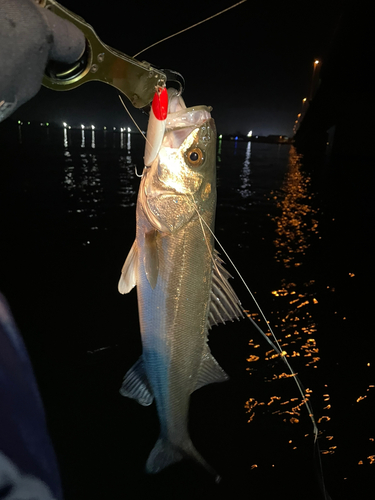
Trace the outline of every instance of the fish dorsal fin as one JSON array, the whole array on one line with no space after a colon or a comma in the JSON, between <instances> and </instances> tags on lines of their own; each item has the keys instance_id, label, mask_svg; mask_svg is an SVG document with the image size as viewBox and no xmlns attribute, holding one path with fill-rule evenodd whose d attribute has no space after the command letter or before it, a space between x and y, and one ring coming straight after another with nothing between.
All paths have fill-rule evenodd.
<instances>
[{"instance_id":1,"label":"fish dorsal fin","mask_svg":"<svg viewBox=\"0 0 375 500\"><path fill-rule=\"evenodd\" d=\"M145 241L144 266L146 275L152 289L155 288L158 276L159 269L159 265L158 250L157 245L158 231L154 230L150 230L145 235Z\"/></svg>"},{"instance_id":2,"label":"fish dorsal fin","mask_svg":"<svg viewBox=\"0 0 375 500\"><path fill-rule=\"evenodd\" d=\"M232 321L236 318L238 319L244 317L240 301L235 293L228 280L231 276L229 272L223 267L223 261L219 256L219 254L215 248L214 253L214 259L212 275L212 281L210 303L210 307L208 317L208 330L214 325L220 323L224 323L229 320Z\"/></svg>"},{"instance_id":3,"label":"fish dorsal fin","mask_svg":"<svg viewBox=\"0 0 375 500\"><path fill-rule=\"evenodd\" d=\"M129 369L124 378L119 392L123 396L135 399L140 404L144 406L148 406L152 404L153 400L153 395L144 367L143 358L141 355L136 363Z\"/></svg>"},{"instance_id":4,"label":"fish dorsal fin","mask_svg":"<svg viewBox=\"0 0 375 500\"><path fill-rule=\"evenodd\" d=\"M136 286L136 277L137 255L137 246L135 240L131 248L123 266L120 278L118 285L118 289L121 294L125 294L129 292L133 288Z\"/></svg>"},{"instance_id":5,"label":"fish dorsal fin","mask_svg":"<svg viewBox=\"0 0 375 500\"><path fill-rule=\"evenodd\" d=\"M223 382L229 379L229 377L221 367L212 355L207 345L206 346L200 365L197 382L194 390L198 390L200 388L204 386L212 383Z\"/></svg>"}]
</instances>

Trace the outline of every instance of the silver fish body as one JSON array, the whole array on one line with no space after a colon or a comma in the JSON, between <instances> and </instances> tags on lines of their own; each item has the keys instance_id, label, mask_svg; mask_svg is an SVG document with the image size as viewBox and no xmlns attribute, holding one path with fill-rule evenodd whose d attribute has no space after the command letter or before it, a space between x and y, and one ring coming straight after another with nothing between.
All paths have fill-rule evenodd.
<instances>
[{"instance_id":1,"label":"silver fish body","mask_svg":"<svg viewBox=\"0 0 375 500\"><path fill-rule=\"evenodd\" d=\"M120 392L125 396L131 397L148 406L155 398L160 424L160 436L147 461L146 471L154 473L185 457L192 458L212 473L216 474L194 447L188 434L188 416L190 395L193 391L209 383L223 381L229 378L211 355L208 345L208 330L212 324L241 315L238 299L227 281L228 275L214 249L213 235L216 204L216 131L214 122L210 116L210 109L205 107L185 108L182 99L172 92L166 130L159 154L149 169L145 169L138 194L136 239L124 265L119 285L120 292L126 293L136 284L143 351L141 357L126 375Z\"/></svg>"}]
</instances>

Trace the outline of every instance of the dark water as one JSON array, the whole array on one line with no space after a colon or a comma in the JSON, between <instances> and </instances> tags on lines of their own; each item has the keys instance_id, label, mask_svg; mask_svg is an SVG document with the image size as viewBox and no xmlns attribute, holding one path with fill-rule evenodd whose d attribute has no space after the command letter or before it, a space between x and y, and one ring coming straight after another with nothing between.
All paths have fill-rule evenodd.
<instances>
[{"instance_id":1,"label":"dark water","mask_svg":"<svg viewBox=\"0 0 375 500\"><path fill-rule=\"evenodd\" d=\"M322 499L313 443L313 426L293 379L267 343L247 320L213 328L209 337L212 352L231 378L228 383L207 386L192 395L190 421L192 439L198 450L223 477L218 486L207 473L189 462L180 463L154 477L143 474L143 466L159 432L155 406L146 408L117 394L124 374L141 353L135 291L127 296L118 295L117 284L121 267L134 238L136 196L139 182L133 168L142 168L143 141L141 136L99 131L67 131L23 126L20 131L10 122L1 125L0 213L1 229L0 287L7 297L30 353L46 409L50 431L59 461L66 500L141 498L250 498ZM375 472L375 397L373 303L373 231L372 180L368 163L357 159L326 167L323 160L308 162L289 146L218 142L218 202L216 234L249 285L304 386L318 424L320 455L327 489L332 499L366 498ZM231 282L254 321L261 317L238 277Z\"/></svg>"}]
</instances>

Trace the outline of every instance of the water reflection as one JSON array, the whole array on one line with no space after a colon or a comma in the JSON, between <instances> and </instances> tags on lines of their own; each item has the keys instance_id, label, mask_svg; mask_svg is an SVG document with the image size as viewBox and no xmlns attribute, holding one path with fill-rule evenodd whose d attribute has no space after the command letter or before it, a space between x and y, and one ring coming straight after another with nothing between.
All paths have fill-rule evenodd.
<instances>
[{"instance_id":1,"label":"water reflection","mask_svg":"<svg viewBox=\"0 0 375 500\"><path fill-rule=\"evenodd\" d=\"M76 186L75 187L74 171L74 167L73 162L71 156L71 154L68 150L64 152L64 160L65 164L64 175L64 187L69 191L74 190Z\"/></svg>"},{"instance_id":2,"label":"water reflection","mask_svg":"<svg viewBox=\"0 0 375 500\"><path fill-rule=\"evenodd\" d=\"M274 243L277 249L276 254L276 259L284 263L284 267L297 266L301 265L301 259L309 245L309 234L317 232L317 221L314 217L316 212L311 205L311 195L309 191L310 182L310 178L301 168L301 158L292 146L290 153L288 167L288 171L280 195L275 197L279 198L276 206L281 210L281 214L272 219L276 222L276 236Z\"/></svg>"},{"instance_id":3,"label":"water reflection","mask_svg":"<svg viewBox=\"0 0 375 500\"><path fill-rule=\"evenodd\" d=\"M71 151L67 150L63 153L65 162L63 186L68 193L71 201L69 204L68 212L77 218L76 223L80 223L92 231L99 229L99 223L103 198L103 191L101 175L96 154L84 152L79 155L72 156ZM91 235L82 231L83 245L90 244L91 236Z\"/></svg>"},{"instance_id":4,"label":"water reflection","mask_svg":"<svg viewBox=\"0 0 375 500\"><path fill-rule=\"evenodd\" d=\"M116 141L116 137L120 137L116 152L110 152L102 146L100 139L101 135L93 128L89 131L84 129L70 132L66 127L64 131L64 170L63 187L68 196L67 211L74 220L70 223L77 228L82 226L82 231L77 230L76 234L80 234L81 244L86 245L92 243L93 238L100 238L99 232L108 229L108 224L105 214L113 209L133 207L136 202L139 181L135 175L135 165L132 159L132 147L131 134L127 131L118 134L115 130L110 138L104 129L103 138L103 145ZM137 169L141 171L143 164L139 164ZM90 137L90 144L84 139ZM137 150L137 159L140 154Z\"/></svg>"},{"instance_id":5,"label":"water reflection","mask_svg":"<svg viewBox=\"0 0 375 500\"><path fill-rule=\"evenodd\" d=\"M222 138L220 135L218 142L217 160L218 163L221 163L221 159L222 145Z\"/></svg>"},{"instance_id":6,"label":"water reflection","mask_svg":"<svg viewBox=\"0 0 375 500\"><path fill-rule=\"evenodd\" d=\"M132 158L130 154L125 157L119 157L119 181L120 185L119 188L118 193L120 197L120 206L125 208L134 206L136 202L137 195L138 189L138 184L136 181L135 170L136 166L132 162Z\"/></svg>"},{"instance_id":7,"label":"water reflection","mask_svg":"<svg viewBox=\"0 0 375 500\"><path fill-rule=\"evenodd\" d=\"M243 198L248 198L252 196L252 191L250 190L251 184L250 179L251 169L250 171L251 149L251 142L249 141L246 148L245 159L243 163L243 167L240 174L240 178L242 183L238 191Z\"/></svg>"},{"instance_id":8,"label":"water reflection","mask_svg":"<svg viewBox=\"0 0 375 500\"><path fill-rule=\"evenodd\" d=\"M63 140L64 146L66 149L69 145L68 140L68 131L66 127L64 127L63 132Z\"/></svg>"},{"instance_id":9,"label":"water reflection","mask_svg":"<svg viewBox=\"0 0 375 500\"><path fill-rule=\"evenodd\" d=\"M309 370L318 370L320 358L317 336L318 330L314 316L315 308L318 303L315 279L300 281L300 274L292 275L289 268L297 268L302 264L305 253L310 244L310 234L318 232L318 223L314 216L315 212L311 205L311 189L309 176L302 171L300 158L291 147L287 172L281 190L272 195L279 213L272 219L275 223L275 259L283 266L282 277L279 287L272 291L273 313L272 324L275 328L279 343L294 370L304 384L304 379L310 380L311 387L306 387L303 400L298 394L297 388L287 381L294 376L286 370L286 365L281 360L278 354L252 339L249 341L248 364L248 374L259 379L263 389L262 398L252 395L245 404L249 422L253 421L257 412L262 414L266 411L292 425L298 424L309 415L304 403L312 398L314 390L319 392L314 397L315 419L319 425L321 449L323 454L333 454L337 448L330 430L331 411L330 398L327 385L318 389L311 382L315 375L309 374ZM253 321L260 321L259 314L252 314ZM312 434L312 427L310 431L305 437ZM295 450L295 443L290 442Z\"/></svg>"}]
</instances>

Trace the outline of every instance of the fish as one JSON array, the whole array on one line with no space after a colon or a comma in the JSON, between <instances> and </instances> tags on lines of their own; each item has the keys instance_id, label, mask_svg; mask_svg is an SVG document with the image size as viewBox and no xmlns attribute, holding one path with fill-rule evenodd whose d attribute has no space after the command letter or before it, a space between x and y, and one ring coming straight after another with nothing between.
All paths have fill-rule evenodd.
<instances>
[{"instance_id":1,"label":"fish","mask_svg":"<svg viewBox=\"0 0 375 500\"><path fill-rule=\"evenodd\" d=\"M155 401L160 425L160 435L146 462L146 473L156 473L186 457L201 465L218 480L219 476L194 446L188 433L188 416L191 393L206 385L228 380L228 376L212 355L208 343L208 333L212 326L244 316L240 302L229 282L230 275L214 245L214 226L217 200L216 187L216 126L211 114L212 108L201 105L187 108L183 99L176 89L168 89L168 110L164 123L149 123L148 131L159 127L163 134L161 144L156 153L147 155L150 165L144 168L138 194L136 209L136 237L122 269L118 287L120 293L126 294L136 286L142 346L142 355L124 377L120 392L124 396L134 399L146 407Z\"/></svg>"}]
</instances>

